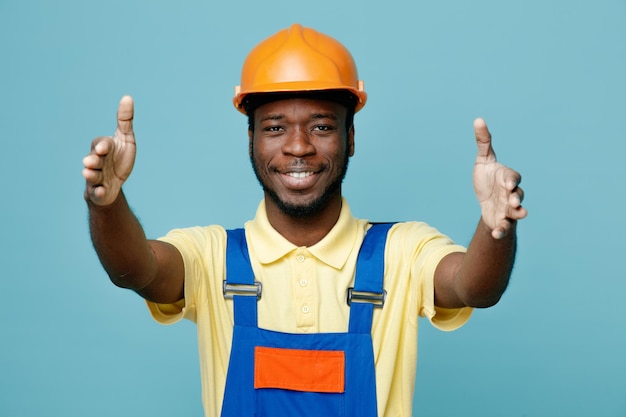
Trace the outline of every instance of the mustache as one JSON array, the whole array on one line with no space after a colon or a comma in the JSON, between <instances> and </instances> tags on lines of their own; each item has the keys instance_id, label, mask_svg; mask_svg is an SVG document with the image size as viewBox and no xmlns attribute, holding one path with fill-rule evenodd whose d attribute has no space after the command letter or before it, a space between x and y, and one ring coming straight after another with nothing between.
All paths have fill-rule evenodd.
<instances>
[{"instance_id":1,"label":"mustache","mask_svg":"<svg viewBox=\"0 0 626 417\"><path fill-rule=\"evenodd\" d=\"M293 170L304 171L302 170L318 171L323 170L325 166L324 164L312 164L303 158L295 158L290 161L279 165L274 167L277 171L283 172Z\"/></svg>"},{"instance_id":2,"label":"mustache","mask_svg":"<svg viewBox=\"0 0 626 417\"><path fill-rule=\"evenodd\" d=\"M308 166L308 165L307 161L302 158L294 158L288 166L292 168L299 167L304 167Z\"/></svg>"}]
</instances>

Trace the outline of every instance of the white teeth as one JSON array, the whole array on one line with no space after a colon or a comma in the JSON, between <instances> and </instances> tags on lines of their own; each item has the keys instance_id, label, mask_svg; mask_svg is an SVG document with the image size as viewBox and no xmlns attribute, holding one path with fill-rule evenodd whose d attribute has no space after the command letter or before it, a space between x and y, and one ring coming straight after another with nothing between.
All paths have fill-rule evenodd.
<instances>
[{"instance_id":1,"label":"white teeth","mask_svg":"<svg viewBox=\"0 0 626 417\"><path fill-rule=\"evenodd\" d=\"M295 178L304 178L309 176L313 174L313 172L288 172L287 175L288 175Z\"/></svg>"}]
</instances>

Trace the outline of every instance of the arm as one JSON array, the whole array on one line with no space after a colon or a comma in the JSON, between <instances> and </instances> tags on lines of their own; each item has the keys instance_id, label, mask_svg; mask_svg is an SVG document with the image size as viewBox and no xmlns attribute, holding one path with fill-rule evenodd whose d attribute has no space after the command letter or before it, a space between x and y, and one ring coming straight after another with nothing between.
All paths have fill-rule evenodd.
<instances>
[{"instance_id":1,"label":"arm","mask_svg":"<svg viewBox=\"0 0 626 417\"><path fill-rule=\"evenodd\" d=\"M147 240L142 227L130 209L121 188L132 172L135 156L135 140L132 127L133 113L133 100L127 96L121 100L118 112L118 127L113 137L98 137L92 143L91 153L83 159L84 168L83 175L86 181L85 199L89 210L89 222L92 241L102 264L113 283L121 287L132 289L148 300L164 303L176 302L183 297L184 269L181 255L173 246L163 242Z\"/></svg>"},{"instance_id":2,"label":"arm","mask_svg":"<svg viewBox=\"0 0 626 417\"><path fill-rule=\"evenodd\" d=\"M466 253L453 253L442 259L435 272L435 304L440 307L454 308L467 306L478 307L489 307L497 303L507 287L515 258L517 221L527 216L527 210L521 206L524 193L518 185L522 179L518 173L497 162L494 150L491 145L491 136L484 121L478 118L474 123L478 153L474 170L474 188L481 207L481 218Z\"/></svg>"}]
</instances>

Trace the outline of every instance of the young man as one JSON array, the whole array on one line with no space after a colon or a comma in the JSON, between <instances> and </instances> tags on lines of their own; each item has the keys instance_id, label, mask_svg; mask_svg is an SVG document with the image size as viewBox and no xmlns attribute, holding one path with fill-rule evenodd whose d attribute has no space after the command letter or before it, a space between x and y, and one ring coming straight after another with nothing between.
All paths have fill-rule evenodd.
<instances>
[{"instance_id":1,"label":"young man","mask_svg":"<svg viewBox=\"0 0 626 417\"><path fill-rule=\"evenodd\" d=\"M132 99L124 96L118 109L118 127L113 137L98 137L83 162L92 241L103 265L115 285L132 289L145 298L154 317L164 324L187 318L197 322L205 414L209 416L317 415L410 416L417 358L417 317L424 316L442 330L453 330L468 320L472 307L488 307L498 302L507 285L514 260L516 221L526 216L519 174L496 161L487 127L481 118L474 123L478 152L474 173L474 187L483 213L467 251L424 223L410 222L379 226L353 217L341 190L350 157L354 155L353 115L365 105L366 95L349 52L337 40L295 24L260 43L247 57L233 104L249 118L249 149L254 171L265 193L254 220L247 222L243 233L227 232L218 225L175 230L159 240L148 240L128 205L121 187L132 171L135 155Z\"/></svg>"}]
</instances>

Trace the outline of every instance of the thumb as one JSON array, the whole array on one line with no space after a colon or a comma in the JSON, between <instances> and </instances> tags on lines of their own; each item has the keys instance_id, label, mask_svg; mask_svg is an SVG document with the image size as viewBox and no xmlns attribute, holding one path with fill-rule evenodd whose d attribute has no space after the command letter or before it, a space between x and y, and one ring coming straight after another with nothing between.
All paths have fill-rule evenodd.
<instances>
[{"instance_id":1,"label":"thumb","mask_svg":"<svg viewBox=\"0 0 626 417\"><path fill-rule=\"evenodd\" d=\"M132 97L126 94L121 100L118 108L117 117L117 126L116 135L130 136L134 136L133 129L134 103Z\"/></svg>"},{"instance_id":2,"label":"thumb","mask_svg":"<svg viewBox=\"0 0 626 417\"><path fill-rule=\"evenodd\" d=\"M492 146L492 140L491 135L488 129L485 121L481 118L474 119L474 130L476 142L478 149L478 157L487 160L495 161L496 157L495 152Z\"/></svg>"}]
</instances>

